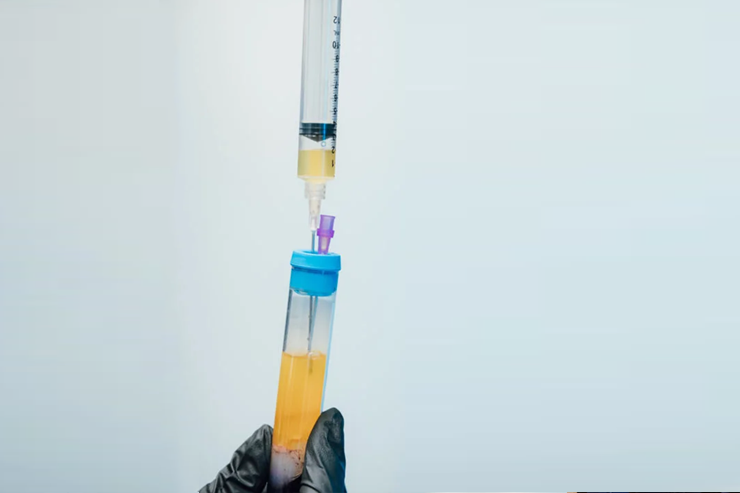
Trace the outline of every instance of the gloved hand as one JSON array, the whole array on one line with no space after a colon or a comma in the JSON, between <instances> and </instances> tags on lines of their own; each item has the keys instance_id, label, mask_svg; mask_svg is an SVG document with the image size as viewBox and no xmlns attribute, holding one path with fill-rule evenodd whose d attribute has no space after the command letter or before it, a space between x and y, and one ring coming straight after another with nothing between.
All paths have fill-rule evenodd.
<instances>
[{"instance_id":1,"label":"gloved hand","mask_svg":"<svg viewBox=\"0 0 740 493\"><path fill-rule=\"evenodd\" d=\"M307 441L303 474L289 486L289 490L296 493L347 493L344 482L346 463L344 448L343 415L337 410L333 408L321 413ZM263 425L237 449L228 465L222 469L214 481L202 488L199 493L263 493L268 491L268 485L272 439L272 427Z\"/></svg>"}]
</instances>

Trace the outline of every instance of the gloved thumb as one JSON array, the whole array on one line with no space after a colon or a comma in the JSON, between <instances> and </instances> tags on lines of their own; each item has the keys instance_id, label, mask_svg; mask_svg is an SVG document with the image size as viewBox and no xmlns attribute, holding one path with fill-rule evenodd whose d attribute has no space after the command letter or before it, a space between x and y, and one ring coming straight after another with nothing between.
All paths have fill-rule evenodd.
<instances>
[{"instance_id":1,"label":"gloved thumb","mask_svg":"<svg viewBox=\"0 0 740 493\"><path fill-rule=\"evenodd\" d=\"M342 415L336 408L331 408L320 415L307 441L304 470L301 479L300 493L346 493L345 480L346 461L344 447L344 420Z\"/></svg>"}]
</instances>

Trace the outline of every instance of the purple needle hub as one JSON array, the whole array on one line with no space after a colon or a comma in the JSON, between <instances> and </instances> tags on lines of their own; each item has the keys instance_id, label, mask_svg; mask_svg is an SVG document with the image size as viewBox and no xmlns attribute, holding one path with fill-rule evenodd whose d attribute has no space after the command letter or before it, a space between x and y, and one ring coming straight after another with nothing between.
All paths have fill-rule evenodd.
<instances>
[{"instance_id":1,"label":"purple needle hub","mask_svg":"<svg viewBox=\"0 0 740 493\"><path fill-rule=\"evenodd\" d=\"M331 240L334 235L333 225L336 217L327 215L320 215L320 224L316 234L319 238L318 245L318 253L323 254L328 253Z\"/></svg>"}]
</instances>

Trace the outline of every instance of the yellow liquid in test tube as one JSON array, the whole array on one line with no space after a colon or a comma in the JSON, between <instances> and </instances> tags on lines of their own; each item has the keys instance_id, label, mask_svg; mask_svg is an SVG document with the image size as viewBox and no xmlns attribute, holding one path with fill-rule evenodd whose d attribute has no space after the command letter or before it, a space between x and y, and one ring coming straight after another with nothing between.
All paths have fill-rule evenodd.
<instances>
[{"instance_id":1,"label":"yellow liquid in test tube","mask_svg":"<svg viewBox=\"0 0 740 493\"><path fill-rule=\"evenodd\" d=\"M330 149L311 149L309 150L303 150L299 151L298 166L298 177L307 181L311 181L324 182L335 177L335 153Z\"/></svg>"},{"instance_id":2,"label":"yellow liquid in test tube","mask_svg":"<svg viewBox=\"0 0 740 493\"><path fill-rule=\"evenodd\" d=\"M294 355L283 352L282 357L273 438L273 448L287 449L283 452L297 452L301 463L309 435L321 412L326 366L326 355L319 352L312 352L308 354Z\"/></svg>"}]
</instances>

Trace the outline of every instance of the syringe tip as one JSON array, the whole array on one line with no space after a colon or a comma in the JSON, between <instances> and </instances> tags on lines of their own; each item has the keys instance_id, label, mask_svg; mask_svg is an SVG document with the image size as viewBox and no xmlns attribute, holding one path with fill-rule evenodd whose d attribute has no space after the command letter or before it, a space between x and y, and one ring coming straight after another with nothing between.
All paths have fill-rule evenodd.
<instances>
[{"instance_id":1,"label":"syringe tip","mask_svg":"<svg viewBox=\"0 0 740 493\"><path fill-rule=\"evenodd\" d=\"M307 182L305 185L305 195L309 202L309 218L311 231L316 231L319 226L319 219L321 208L321 202L325 197L326 185L322 183L311 183Z\"/></svg>"},{"instance_id":2,"label":"syringe tip","mask_svg":"<svg viewBox=\"0 0 740 493\"><path fill-rule=\"evenodd\" d=\"M320 209L320 200L317 204L313 204L310 200L309 205L309 218L310 230L314 233L318 228L319 217Z\"/></svg>"},{"instance_id":3,"label":"syringe tip","mask_svg":"<svg viewBox=\"0 0 740 493\"><path fill-rule=\"evenodd\" d=\"M331 240L334 235L333 225L335 220L335 216L324 215L320 215L320 225L316 233L319 238L318 247L318 253L324 254L328 253Z\"/></svg>"}]
</instances>

